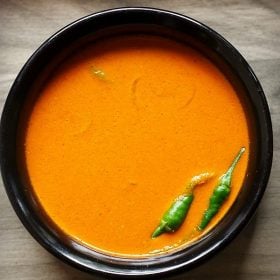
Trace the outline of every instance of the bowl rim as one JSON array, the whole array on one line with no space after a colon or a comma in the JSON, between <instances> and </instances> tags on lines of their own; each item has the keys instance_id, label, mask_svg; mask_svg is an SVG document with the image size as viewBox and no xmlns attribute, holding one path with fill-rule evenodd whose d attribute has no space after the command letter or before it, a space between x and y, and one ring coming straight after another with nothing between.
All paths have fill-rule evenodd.
<instances>
[{"instance_id":1,"label":"bowl rim","mask_svg":"<svg viewBox=\"0 0 280 280\"><path fill-rule=\"evenodd\" d=\"M159 277L182 272L184 270L188 270L200 264L215 254L227 245L230 241L234 239L249 221L253 215L263 195L267 185L271 169L273 153L273 139L271 118L268 105L262 88L256 76L250 66L238 51L226 40L220 35L209 27L196 20L184 15L166 10L146 7L122 7L120 8L110 9L85 16L67 25L58 31L43 43L33 54L27 61L19 73L12 86L6 100L2 114L0 128L0 159L2 176L5 188L10 201L17 215L25 227L38 242L51 253L65 262L81 270L105 276L126 278ZM133 263L120 266L116 264L100 264L98 258L94 261L87 259L87 256L78 255L56 240L54 236L50 234L48 241L44 237L44 229L34 221L31 213L22 200L18 190L19 186L14 179L11 170L17 167L10 162L12 162L10 153L11 149L11 135L9 126L13 123L16 125L13 113L15 104L15 95L17 94L29 68L36 62L37 58L41 56L51 48L56 43L58 39L68 35L76 28L92 21L103 21L118 15L147 15L155 17L161 17L176 22L179 26L179 21L187 22L214 39L223 47L231 51L231 59L236 58L235 65L238 69L244 71L239 75L248 76L256 94L256 102L259 102L258 112L263 121L260 128L262 135L261 149L263 161L259 165L259 176L258 189L249 206L243 211L244 215L239 218L237 222L232 224L228 231L223 233L220 239L215 241L205 250L198 255L189 260L185 260L181 262L177 262L180 255L177 256L177 261L171 260L168 267L164 266L157 262L147 265L137 266ZM160 26L165 26L163 22Z\"/></svg>"}]
</instances>

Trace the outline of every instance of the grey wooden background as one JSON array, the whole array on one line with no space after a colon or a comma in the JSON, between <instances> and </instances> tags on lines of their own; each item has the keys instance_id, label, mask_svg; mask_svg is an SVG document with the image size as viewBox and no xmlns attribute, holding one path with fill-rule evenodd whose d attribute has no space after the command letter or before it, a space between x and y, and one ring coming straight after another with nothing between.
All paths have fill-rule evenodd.
<instances>
[{"instance_id":1,"label":"grey wooden background","mask_svg":"<svg viewBox=\"0 0 280 280\"><path fill-rule=\"evenodd\" d=\"M273 167L267 191L255 217L247 227L227 248L205 264L191 271L184 277L176 277L177 280L181 279L250 280L272 280L280 279L280 138L280 26L280 0L271 0L255 1L244 0L218 1L194 0L190 1L178 0L120 1L68 0L26 0L20 1L12 0L8 1L0 0L0 104L1 110L10 87L20 69L26 60L43 41L63 26L80 17L104 9L123 6L150 6L173 10L192 17L203 22L213 28L229 40L243 55L249 62L262 83L271 110L274 132L274 158ZM62 263L44 250L27 232L17 218L8 200L0 179L0 279L35 279L39 280L90 279L98 279L76 270Z\"/></svg>"}]
</instances>

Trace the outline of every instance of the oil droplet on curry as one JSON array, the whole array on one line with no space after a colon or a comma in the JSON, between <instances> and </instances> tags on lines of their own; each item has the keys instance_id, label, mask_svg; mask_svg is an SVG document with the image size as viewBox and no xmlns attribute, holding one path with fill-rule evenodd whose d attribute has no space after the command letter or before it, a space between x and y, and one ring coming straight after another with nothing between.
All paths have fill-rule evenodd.
<instances>
[{"instance_id":1,"label":"oil droplet on curry","mask_svg":"<svg viewBox=\"0 0 280 280\"><path fill-rule=\"evenodd\" d=\"M239 193L247 169L249 150L249 131L244 109L232 85L223 74L210 60L194 49L171 40L151 35L129 35L91 43L78 50L61 63L44 84L30 112L24 127L24 140L18 147L23 150L26 169L31 186L40 206L48 216L65 234L86 245L97 250L115 254L142 255L159 252L177 245L191 244L216 225L230 208ZM194 189L194 199L185 221L178 231L151 239L151 235L164 212L178 195L183 192L186 185L192 177L203 172L214 172L215 176L205 184ZM199 232L195 230L202 217L218 179L228 168L235 154L244 145L246 152L236 168L229 197L205 231Z\"/></svg>"}]
</instances>

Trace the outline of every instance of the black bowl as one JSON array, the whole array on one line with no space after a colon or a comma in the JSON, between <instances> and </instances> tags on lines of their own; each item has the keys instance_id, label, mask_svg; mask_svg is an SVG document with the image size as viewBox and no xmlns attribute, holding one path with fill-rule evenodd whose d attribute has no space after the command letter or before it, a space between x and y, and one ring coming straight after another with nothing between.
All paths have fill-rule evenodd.
<instances>
[{"instance_id":1,"label":"black bowl","mask_svg":"<svg viewBox=\"0 0 280 280\"><path fill-rule=\"evenodd\" d=\"M272 130L269 109L261 86L249 65L236 49L222 37L210 28L190 18L172 12L148 8L120 8L90 15L78 20L62 29L45 42L29 59L17 77L10 91L2 114L1 125L1 168L3 180L10 200L17 214L24 225L37 241L49 251L62 260L80 269L106 276L115 276L136 278L156 276L161 277L183 271L187 271L196 265L207 259L229 243L249 221L256 209L262 197L266 187L271 169L273 145L272 140ZM237 90L239 97L246 109L251 130L251 140L249 166L243 188L236 201L230 210L218 225L200 240L187 248L175 251L163 256L133 259L109 256L89 249L64 236L57 230L37 211L36 204L29 190L20 175L16 150L19 122L23 106L30 97L30 93L35 81L43 77L46 70L53 67L71 51L83 43L100 39L101 37L114 36L127 33L140 33L138 32L162 35L187 44L199 50L212 60L225 74Z\"/></svg>"}]
</instances>

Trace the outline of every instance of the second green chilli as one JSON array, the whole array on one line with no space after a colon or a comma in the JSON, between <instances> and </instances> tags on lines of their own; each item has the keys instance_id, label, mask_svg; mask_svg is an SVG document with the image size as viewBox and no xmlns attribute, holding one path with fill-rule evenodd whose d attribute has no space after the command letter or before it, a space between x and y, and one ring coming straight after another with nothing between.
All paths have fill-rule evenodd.
<instances>
[{"instance_id":1,"label":"second green chilli","mask_svg":"<svg viewBox=\"0 0 280 280\"><path fill-rule=\"evenodd\" d=\"M203 216L198 228L200 231L206 228L206 227L212 219L217 213L229 195L231 190L231 184L233 173L234 170L242 155L245 151L245 147L242 147L236 156L226 173L221 176L218 183L213 192L212 196L211 196L209 201L209 205Z\"/></svg>"}]
</instances>

